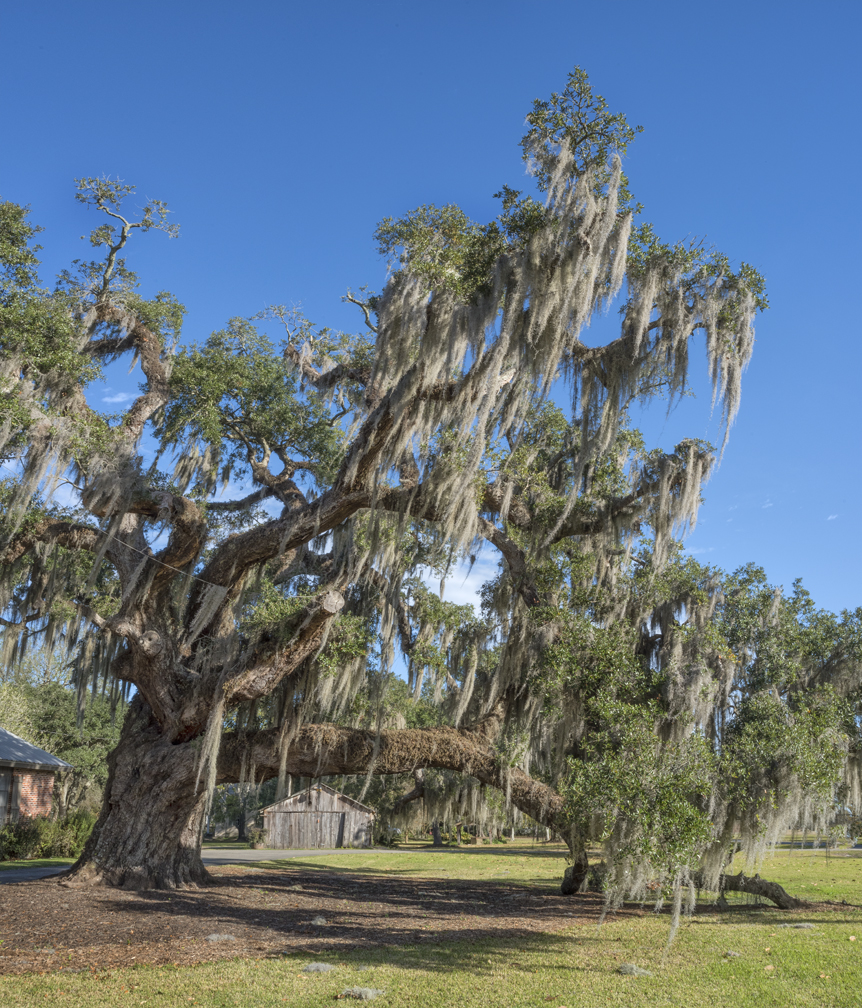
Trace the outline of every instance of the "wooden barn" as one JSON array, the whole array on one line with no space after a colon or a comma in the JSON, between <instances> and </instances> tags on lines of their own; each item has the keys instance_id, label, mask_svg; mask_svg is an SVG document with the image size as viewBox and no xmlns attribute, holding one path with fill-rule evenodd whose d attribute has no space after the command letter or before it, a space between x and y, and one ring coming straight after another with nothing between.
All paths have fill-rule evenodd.
<instances>
[{"instance_id":1,"label":"wooden barn","mask_svg":"<svg viewBox=\"0 0 862 1008\"><path fill-rule=\"evenodd\" d=\"M315 784L309 788L261 809L267 846L276 849L299 849L353 847L371 847L373 842L373 811L365 805L322 784Z\"/></svg>"}]
</instances>

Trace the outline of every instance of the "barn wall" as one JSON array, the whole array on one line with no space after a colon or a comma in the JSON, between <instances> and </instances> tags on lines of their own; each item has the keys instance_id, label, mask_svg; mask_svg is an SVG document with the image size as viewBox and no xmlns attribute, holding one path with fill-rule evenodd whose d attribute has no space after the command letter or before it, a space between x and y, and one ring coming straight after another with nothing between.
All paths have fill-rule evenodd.
<instances>
[{"instance_id":1,"label":"barn wall","mask_svg":"<svg viewBox=\"0 0 862 1008\"><path fill-rule=\"evenodd\" d=\"M371 846L373 839L373 814L355 807L338 795L322 790L289 797L263 811L267 846L277 849L303 849Z\"/></svg>"}]
</instances>

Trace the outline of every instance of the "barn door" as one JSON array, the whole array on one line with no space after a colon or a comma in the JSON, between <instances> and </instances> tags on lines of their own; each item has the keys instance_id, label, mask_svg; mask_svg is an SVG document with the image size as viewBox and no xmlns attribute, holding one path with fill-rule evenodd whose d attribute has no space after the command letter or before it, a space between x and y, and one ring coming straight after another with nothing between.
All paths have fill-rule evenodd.
<instances>
[{"instance_id":1,"label":"barn door","mask_svg":"<svg viewBox=\"0 0 862 1008\"><path fill-rule=\"evenodd\" d=\"M309 814L314 824L313 839L311 846L319 848L334 848L342 845L344 834L344 826L345 814L340 812L317 812Z\"/></svg>"}]
</instances>

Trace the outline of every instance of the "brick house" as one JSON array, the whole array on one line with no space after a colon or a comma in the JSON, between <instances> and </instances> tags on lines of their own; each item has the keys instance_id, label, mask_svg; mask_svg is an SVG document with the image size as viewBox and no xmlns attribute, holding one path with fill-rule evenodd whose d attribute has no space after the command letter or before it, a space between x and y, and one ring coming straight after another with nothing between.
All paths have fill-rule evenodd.
<instances>
[{"instance_id":1,"label":"brick house","mask_svg":"<svg viewBox=\"0 0 862 1008\"><path fill-rule=\"evenodd\" d=\"M24 816L48 815L51 811L55 773L71 769L71 765L0 727L0 825Z\"/></svg>"}]
</instances>

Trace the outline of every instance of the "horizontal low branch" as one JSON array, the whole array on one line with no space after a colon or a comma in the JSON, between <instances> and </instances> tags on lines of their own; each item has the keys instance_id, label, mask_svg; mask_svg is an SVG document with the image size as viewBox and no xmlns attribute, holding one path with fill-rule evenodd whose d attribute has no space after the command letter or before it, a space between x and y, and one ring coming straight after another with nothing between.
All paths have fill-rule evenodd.
<instances>
[{"instance_id":1,"label":"horizontal low branch","mask_svg":"<svg viewBox=\"0 0 862 1008\"><path fill-rule=\"evenodd\" d=\"M488 719L469 729L440 728L385 730L378 733L326 723L304 725L289 744L286 765L288 772L297 776L316 777L336 775L413 773L416 769L432 767L462 772L504 792L513 805L536 820L562 832L568 824L562 797L552 788L532 778L517 767L506 767L491 744L501 725L498 711ZM243 738L233 734L224 735L218 765L218 782L240 781L244 766L253 766L260 780L276 777L280 766L279 729L269 729Z\"/></svg>"},{"instance_id":2,"label":"horizontal low branch","mask_svg":"<svg viewBox=\"0 0 862 1008\"><path fill-rule=\"evenodd\" d=\"M718 891L722 894L726 892L740 892L764 898L775 904L778 908L787 910L800 909L810 906L808 902L794 897L787 893L780 884L762 879L757 873L753 876L746 876L742 871L735 875L722 874L718 880ZM704 888L704 877L702 873L698 873L692 878L697 887Z\"/></svg>"}]
</instances>

